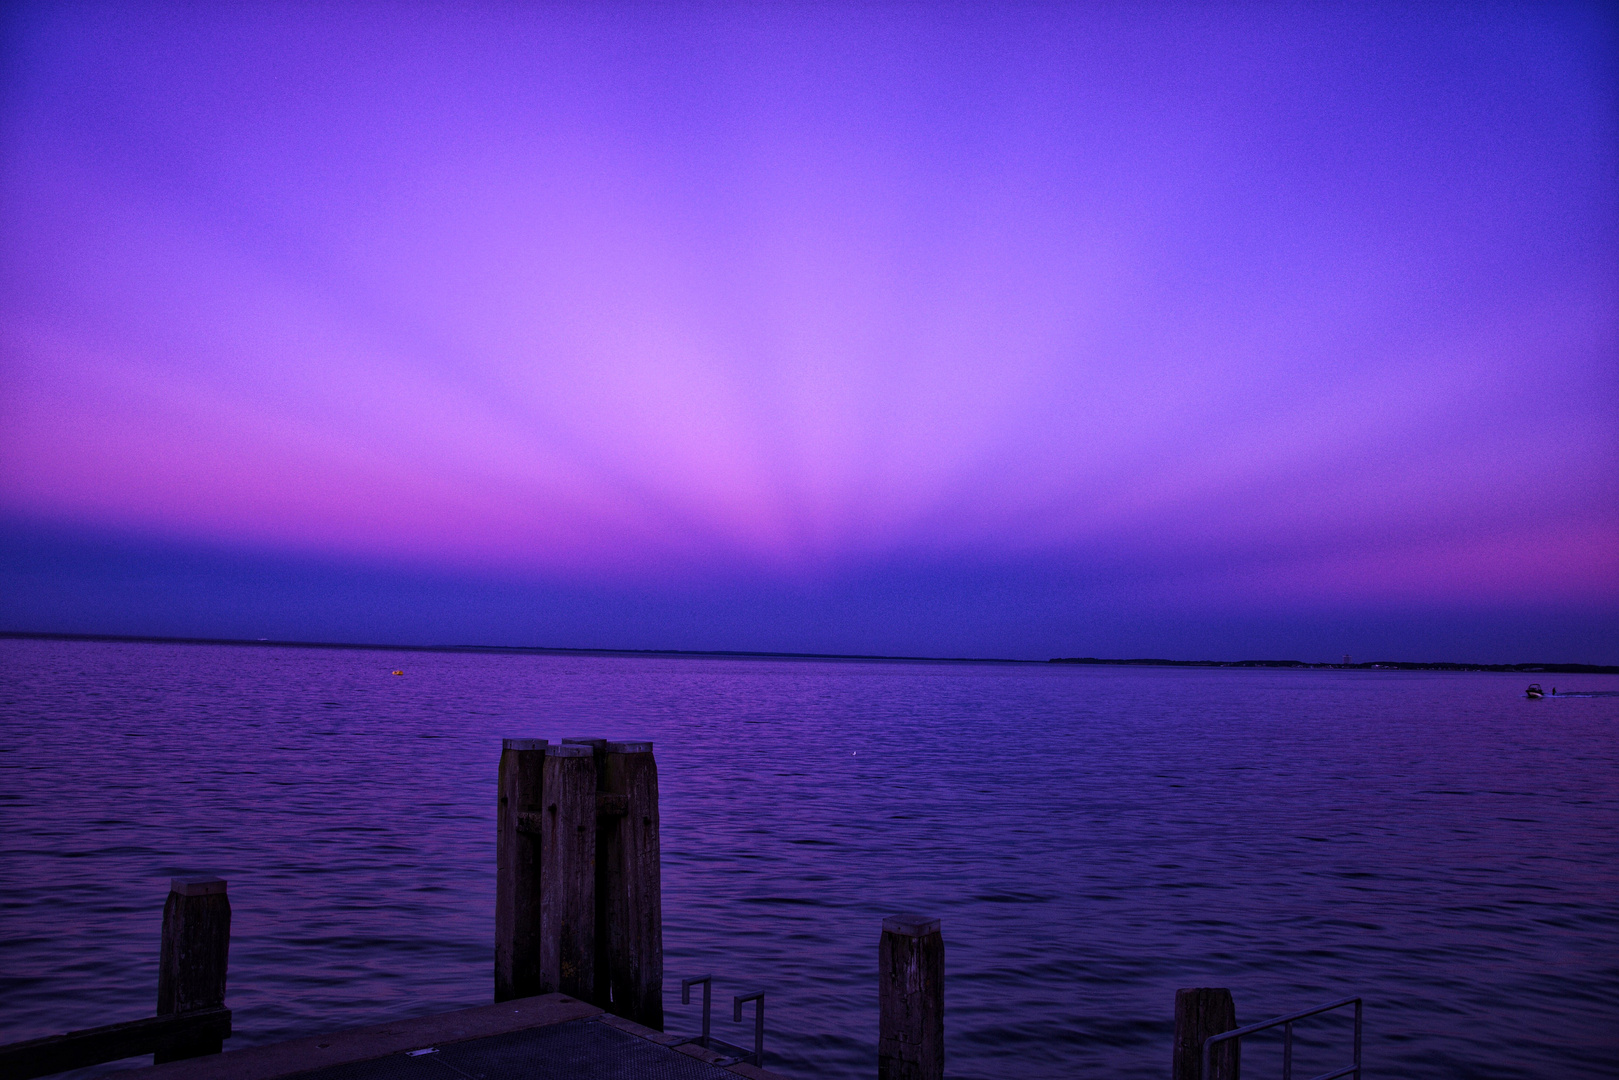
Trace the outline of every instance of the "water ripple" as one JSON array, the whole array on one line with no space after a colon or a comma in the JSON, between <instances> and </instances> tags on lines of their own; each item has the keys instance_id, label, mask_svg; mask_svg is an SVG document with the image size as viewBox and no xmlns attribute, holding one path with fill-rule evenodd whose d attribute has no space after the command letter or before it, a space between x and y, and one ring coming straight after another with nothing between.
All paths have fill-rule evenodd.
<instances>
[{"instance_id":1,"label":"water ripple","mask_svg":"<svg viewBox=\"0 0 1619 1080\"><path fill-rule=\"evenodd\" d=\"M1413 1078L1610 1076L1619 1057L1619 679L1590 677L1590 695L1526 703L1513 677L1459 673L1224 671L413 654L0 640L0 948L0 1040L13 1041L150 1013L166 878L205 871L229 877L234 912L229 991L241 1046L489 1001L492 985L494 772L501 736L654 738L662 772L667 976L714 971L718 993L767 989L771 1064L804 1076L869 1077L875 1065L877 935L883 915L914 909L942 916L947 942L947 1047L952 1077L1161 1077L1167 1070L1175 988L1230 985L1245 1022L1353 992L1366 995L1368 1073ZM1331 1018L1299 1028L1300 1075L1335 1066L1345 1033ZM671 1030L696 1031L697 1014L668 993ZM1262 1040L1243 1052L1259 1076L1280 1050ZM716 1033L746 1038L722 1011Z\"/></svg>"}]
</instances>

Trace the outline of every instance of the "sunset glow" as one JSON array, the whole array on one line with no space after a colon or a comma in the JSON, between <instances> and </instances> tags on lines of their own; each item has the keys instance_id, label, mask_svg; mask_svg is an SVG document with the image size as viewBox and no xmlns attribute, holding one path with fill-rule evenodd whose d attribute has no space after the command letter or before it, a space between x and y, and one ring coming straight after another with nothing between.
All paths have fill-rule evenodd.
<instances>
[{"instance_id":1,"label":"sunset glow","mask_svg":"<svg viewBox=\"0 0 1619 1080\"><path fill-rule=\"evenodd\" d=\"M185 617L131 600L61 599L84 578L65 555L47 574L21 555L53 536L430 579L650 599L582 628L569 618L461 623L400 600L394 641L479 633L509 644L927 651L1108 652L1109 642L1076 638L1101 612L1204 627L1262 612L1280 628L1373 611L1428 620L1434 656L1461 646L1439 614L1574 612L1600 630L1619 613L1619 205L1613 14L1599 7L1039 6L410 6L50 5L12 7L0 143L0 507L15 551L2 628L252 633L252 618ZM935 568L955 598L933 616L882 605L894 567ZM291 600L263 628L312 639L375 632ZM855 589L882 634L803 615L795 596ZM758 616L713 625L651 608L730 589ZM1136 631L1116 647L1199 649L1197 633ZM1615 662L1614 646L1581 629L1568 659ZM982 632L961 637L962 610L982 610ZM1251 643L1285 651L1288 630Z\"/></svg>"}]
</instances>

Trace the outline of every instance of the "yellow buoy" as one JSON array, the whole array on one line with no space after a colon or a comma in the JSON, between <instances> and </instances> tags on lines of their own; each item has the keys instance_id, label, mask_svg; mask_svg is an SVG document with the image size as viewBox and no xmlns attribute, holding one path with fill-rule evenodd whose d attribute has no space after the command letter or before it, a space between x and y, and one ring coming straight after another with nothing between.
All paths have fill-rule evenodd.
<instances>
[{"instance_id":1,"label":"yellow buoy","mask_svg":"<svg viewBox=\"0 0 1619 1080\"><path fill-rule=\"evenodd\" d=\"M394 670L391 674L395 676L402 676L404 671L400 670Z\"/></svg>"}]
</instances>

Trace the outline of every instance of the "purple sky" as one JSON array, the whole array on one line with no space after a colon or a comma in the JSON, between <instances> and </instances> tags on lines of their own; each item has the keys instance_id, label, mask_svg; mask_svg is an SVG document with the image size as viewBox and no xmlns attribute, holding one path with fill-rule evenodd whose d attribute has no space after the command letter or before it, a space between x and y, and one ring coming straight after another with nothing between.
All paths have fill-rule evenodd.
<instances>
[{"instance_id":1,"label":"purple sky","mask_svg":"<svg viewBox=\"0 0 1619 1080\"><path fill-rule=\"evenodd\" d=\"M1491 650L1619 661L1619 86L1615 16L1601 5L714 5L50 4L9 9L0 120L0 506L4 628L652 647L1066 654ZM186 581L198 600L108 584L104 552L138 549L145 580ZM379 578L374 621L361 625L322 601L332 581ZM234 564L275 579L252 604L211 577ZM489 591L533 599L490 615Z\"/></svg>"}]
</instances>

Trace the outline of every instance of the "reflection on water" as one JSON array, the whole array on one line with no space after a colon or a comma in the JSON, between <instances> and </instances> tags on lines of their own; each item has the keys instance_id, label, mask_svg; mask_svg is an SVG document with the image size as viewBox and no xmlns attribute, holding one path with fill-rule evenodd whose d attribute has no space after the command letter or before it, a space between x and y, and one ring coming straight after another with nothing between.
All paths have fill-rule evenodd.
<instances>
[{"instance_id":1,"label":"reflection on water","mask_svg":"<svg viewBox=\"0 0 1619 1080\"><path fill-rule=\"evenodd\" d=\"M662 779L669 1028L696 1031L696 1007L679 1006L678 978L713 970L717 995L767 989L769 1063L789 1074L866 1077L875 1071L877 938L882 915L911 909L941 916L947 943L947 1053L952 1077L1164 1076L1176 987L1231 986L1243 1023L1354 993L1365 995L1370 1076L1609 1076L1619 1053L1619 698L1619 678L1582 676L1580 689L1606 696L1526 702L1519 677L1488 674L1044 667L440 654L0 640L0 907L6 961L0 981L0 1040L9 1041L151 1014L160 914L169 875L208 872L228 877L234 912L228 1004L236 1011L236 1047L491 1000L494 784L500 737L597 735L655 740ZM1338 1064L1347 1042L1340 1019L1301 1029L1300 1076ZM746 1032L716 1008L716 1034L735 1039ZM1257 1044L1243 1053L1258 1076L1272 1050Z\"/></svg>"}]
</instances>

